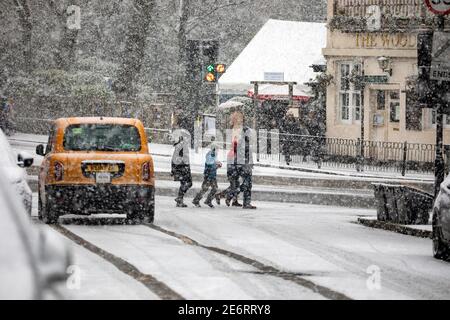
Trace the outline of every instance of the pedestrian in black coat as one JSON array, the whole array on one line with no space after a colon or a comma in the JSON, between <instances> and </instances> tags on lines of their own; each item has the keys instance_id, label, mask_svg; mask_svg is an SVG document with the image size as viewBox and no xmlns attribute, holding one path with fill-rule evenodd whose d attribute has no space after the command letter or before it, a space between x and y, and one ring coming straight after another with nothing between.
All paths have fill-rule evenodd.
<instances>
[{"instance_id":1,"label":"pedestrian in black coat","mask_svg":"<svg viewBox=\"0 0 450 320\"><path fill-rule=\"evenodd\" d=\"M188 206L184 202L184 196L188 190L192 187L192 178L189 157L190 143L185 132L177 140L174 145L174 152L172 158L172 164L171 173L175 181L180 181L180 186L177 198L175 199L177 208L178 207L186 208Z\"/></svg>"}]
</instances>

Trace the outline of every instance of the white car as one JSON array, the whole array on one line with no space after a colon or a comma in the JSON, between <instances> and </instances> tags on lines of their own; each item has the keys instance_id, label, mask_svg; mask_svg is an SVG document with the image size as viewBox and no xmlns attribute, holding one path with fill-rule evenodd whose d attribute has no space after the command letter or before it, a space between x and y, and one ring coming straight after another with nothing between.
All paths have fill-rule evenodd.
<instances>
[{"instance_id":1,"label":"white car","mask_svg":"<svg viewBox=\"0 0 450 320\"><path fill-rule=\"evenodd\" d=\"M0 128L0 167L4 167L5 177L17 195L18 194L21 199L27 213L31 216L32 200L32 191L27 182L27 174L24 168L29 167L33 164L33 157L26 152L20 152L16 153L11 147L3 131Z\"/></svg>"},{"instance_id":2,"label":"white car","mask_svg":"<svg viewBox=\"0 0 450 320\"><path fill-rule=\"evenodd\" d=\"M19 198L10 189L10 185L8 181L0 179L0 296L0 300L62 299L66 296L65 284L68 276L67 269L72 262L72 255L66 246L57 238L55 233L48 230L39 229L31 224L30 219L25 214ZM0 175L4 176L6 169L0 166Z\"/></svg>"},{"instance_id":3,"label":"white car","mask_svg":"<svg viewBox=\"0 0 450 320\"><path fill-rule=\"evenodd\" d=\"M448 260L450 257L450 174L440 186L440 191L435 201L433 211L432 225L433 245L433 254L435 258L440 259Z\"/></svg>"}]
</instances>

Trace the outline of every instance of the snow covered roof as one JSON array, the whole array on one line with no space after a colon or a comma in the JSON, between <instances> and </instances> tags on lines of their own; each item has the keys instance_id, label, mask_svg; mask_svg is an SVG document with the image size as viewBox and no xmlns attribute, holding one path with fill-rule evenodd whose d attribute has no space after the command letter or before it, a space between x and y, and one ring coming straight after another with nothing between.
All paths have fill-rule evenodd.
<instances>
[{"instance_id":1,"label":"snow covered roof","mask_svg":"<svg viewBox=\"0 0 450 320\"><path fill-rule=\"evenodd\" d=\"M314 77L314 73L310 66L317 61L323 61L322 48L326 47L326 28L324 23L286 21L269 19L266 23L230 66L227 71L219 80L221 93L246 93L252 86L249 82L267 80L267 76L283 77L282 81L296 81L300 86Z\"/></svg>"}]
</instances>

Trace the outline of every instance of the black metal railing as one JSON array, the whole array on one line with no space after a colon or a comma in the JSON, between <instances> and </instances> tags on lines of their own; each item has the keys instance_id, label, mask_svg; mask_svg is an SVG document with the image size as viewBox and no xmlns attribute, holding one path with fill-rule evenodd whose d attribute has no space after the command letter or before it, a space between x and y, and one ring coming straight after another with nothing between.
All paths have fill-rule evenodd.
<instances>
[{"instance_id":1,"label":"black metal railing","mask_svg":"<svg viewBox=\"0 0 450 320\"><path fill-rule=\"evenodd\" d=\"M399 172L404 176L407 172L424 173L432 173L434 169L435 151L435 145L403 142L389 142L375 141L317 136L306 136L290 134L281 134L272 132L268 140L278 135L279 147L279 154L269 151L260 153L259 157L262 162L278 161L282 164L313 166L320 168L344 168L359 171L382 171ZM450 146L446 146L445 159L450 158Z\"/></svg>"}]
</instances>

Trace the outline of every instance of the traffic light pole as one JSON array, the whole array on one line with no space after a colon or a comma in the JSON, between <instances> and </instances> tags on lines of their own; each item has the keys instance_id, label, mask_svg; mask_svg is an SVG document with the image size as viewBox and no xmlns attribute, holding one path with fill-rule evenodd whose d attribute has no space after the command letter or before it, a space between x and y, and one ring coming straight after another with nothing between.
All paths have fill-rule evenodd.
<instances>
[{"instance_id":1,"label":"traffic light pole","mask_svg":"<svg viewBox=\"0 0 450 320\"><path fill-rule=\"evenodd\" d=\"M434 192L436 198L440 190L440 184L444 181L445 177L445 165L443 155L443 115L444 103L443 98L440 97L440 89L445 86L438 85L440 83L436 81L433 87L433 97L435 98L436 108L436 139L435 172L435 188ZM444 16L439 14L438 19L438 30L443 32L444 28Z\"/></svg>"}]
</instances>

